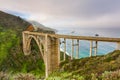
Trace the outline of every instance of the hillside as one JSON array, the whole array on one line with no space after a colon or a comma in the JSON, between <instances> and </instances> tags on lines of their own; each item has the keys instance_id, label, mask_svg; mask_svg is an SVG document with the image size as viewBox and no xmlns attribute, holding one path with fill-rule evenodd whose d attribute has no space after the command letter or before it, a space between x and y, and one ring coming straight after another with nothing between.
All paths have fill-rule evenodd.
<instances>
[{"instance_id":1,"label":"hillside","mask_svg":"<svg viewBox=\"0 0 120 80\"><path fill-rule=\"evenodd\" d=\"M37 30L34 31L40 32L51 33L55 33L56 30L45 26L41 24L36 21L25 20L20 17L21 16L16 16L11 14L0 11L0 26L4 28L5 29L11 29L20 33L19 34L21 34L21 32L25 30L31 25Z\"/></svg>"},{"instance_id":2,"label":"hillside","mask_svg":"<svg viewBox=\"0 0 120 80\"><path fill-rule=\"evenodd\" d=\"M45 66L38 48L35 41L33 40L32 39L31 47L32 51L30 55L28 56L24 56L24 54L22 50L22 38L21 33L30 23L26 21L19 17L6 13L0 11L0 80L38 80L45 77L44 75L45 73ZM60 69L55 72L52 73L48 78L48 80L119 80L120 78L120 51L118 50L119 51L114 51L106 55L102 56L91 57L74 60L67 60L61 63L60 65ZM63 54L61 54L61 57L63 57ZM67 58L69 58L68 55ZM17 79L16 78L17 76Z\"/></svg>"},{"instance_id":3,"label":"hillside","mask_svg":"<svg viewBox=\"0 0 120 80\"><path fill-rule=\"evenodd\" d=\"M21 73L31 73L35 75L38 75L38 73L40 77L42 76L44 77L45 70L45 66L41 57L41 54L39 52L38 46L37 46L35 41L33 39L31 44L32 46L32 51L30 55L28 56L24 56L24 54L22 48L22 31L23 31L30 25L32 24L28 22L21 18L17 16L12 15L4 12L0 11L0 71L3 72L7 72L7 73L11 72L12 74ZM0 80L1 80L1 72L0 74Z\"/></svg>"},{"instance_id":4,"label":"hillside","mask_svg":"<svg viewBox=\"0 0 120 80\"><path fill-rule=\"evenodd\" d=\"M13 16L15 15L10 14L0 11L0 26L3 27L5 28L3 29L11 29L17 31L22 31L26 29L26 28L31 24L18 16Z\"/></svg>"},{"instance_id":5,"label":"hillside","mask_svg":"<svg viewBox=\"0 0 120 80\"><path fill-rule=\"evenodd\" d=\"M120 80L120 51L118 50L119 51L114 51L106 55L102 56L91 57L79 59L74 60L70 61L68 60L64 62L62 62L60 66L60 70L52 74L51 75L48 79L48 80L51 79L51 80L55 78L55 79L62 80L66 79L67 80Z\"/></svg>"},{"instance_id":6,"label":"hillside","mask_svg":"<svg viewBox=\"0 0 120 80\"><path fill-rule=\"evenodd\" d=\"M49 33L53 33L57 32L57 30L47 27L43 25L36 21L27 21L29 22L34 26L35 30L35 31L40 32Z\"/></svg>"},{"instance_id":7,"label":"hillside","mask_svg":"<svg viewBox=\"0 0 120 80\"><path fill-rule=\"evenodd\" d=\"M6 73L10 73L14 74L19 73L29 73L33 75L37 75L39 79L40 77L44 78L45 76L45 66L42 58L37 45L35 41L33 40L32 39L31 46L31 54L29 56L25 56L22 49L22 31L27 30L25 29L29 27L27 26L34 25L28 21L25 20L18 16L15 16L11 14L0 11L0 80L2 79L3 80L7 80L5 79L4 78L5 74L4 76L3 72ZM47 33L55 33L54 30L55 29L48 28L44 26L39 24L38 27L39 27L37 31L39 32L43 32L43 31Z\"/></svg>"}]
</instances>

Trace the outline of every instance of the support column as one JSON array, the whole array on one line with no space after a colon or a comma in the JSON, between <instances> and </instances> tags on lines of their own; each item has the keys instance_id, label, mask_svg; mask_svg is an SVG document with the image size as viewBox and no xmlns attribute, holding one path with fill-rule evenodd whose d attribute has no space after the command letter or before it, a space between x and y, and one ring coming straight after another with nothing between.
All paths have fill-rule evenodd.
<instances>
[{"instance_id":1,"label":"support column","mask_svg":"<svg viewBox=\"0 0 120 80\"><path fill-rule=\"evenodd\" d=\"M59 38L56 38L52 37L52 38L48 36L47 39L48 39L47 42L48 40L47 45L47 61L48 71L48 75L53 72L59 68L59 62L60 64L59 59L59 57L58 59L59 55L59 49L58 51L59 43Z\"/></svg>"},{"instance_id":2,"label":"support column","mask_svg":"<svg viewBox=\"0 0 120 80\"><path fill-rule=\"evenodd\" d=\"M99 41L95 41L95 45L94 52L95 50L94 55L95 57L97 54L98 42Z\"/></svg>"},{"instance_id":3,"label":"support column","mask_svg":"<svg viewBox=\"0 0 120 80\"><path fill-rule=\"evenodd\" d=\"M30 41L26 40L27 36L25 35L28 35L23 32L22 33L23 43L23 49L24 55L29 55L28 50L29 45L26 44Z\"/></svg>"},{"instance_id":4,"label":"support column","mask_svg":"<svg viewBox=\"0 0 120 80\"><path fill-rule=\"evenodd\" d=\"M92 51L93 45L93 41L90 41L90 53L89 57L93 56L92 55Z\"/></svg>"},{"instance_id":5,"label":"support column","mask_svg":"<svg viewBox=\"0 0 120 80\"><path fill-rule=\"evenodd\" d=\"M116 50L120 50L120 42L117 42L116 49Z\"/></svg>"},{"instance_id":6,"label":"support column","mask_svg":"<svg viewBox=\"0 0 120 80\"><path fill-rule=\"evenodd\" d=\"M44 52L45 58L45 75L47 79L49 73L48 68L48 37L46 33L45 38L45 54Z\"/></svg>"},{"instance_id":7,"label":"support column","mask_svg":"<svg viewBox=\"0 0 120 80\"><path fill-rule=\"evenodd\" d=\"M58 49L59 45L60 45L59 42L59 38L54 38L54 41L52 42L51 49L52 50L51 55L51 62L50 66L52 67L52 72L58 69L59 68L60 60L60 49ZM59 58L58 59L58 57L59 57Z\"/></svg>"},{"instance_id":8,"label":"support column","mask_svg":"<svg viewBox=\"0 0 120 80\"><path fill-rule=\"evenodd\" d=\"M28 39L29 36L30 35L23 32L22 34L23 42L23 49L24 55L29 55L31 52L30 39L29 37Z\"/></svg>"},{"instance_id":9,"label":"support column","mask_svg":"<svg viewBox=\"0 0 120 80\"><path fill-rule=\"evenodd\" d=\"M77 45L76 56L77 60L79 57L79 40L77 40Z\"/></svg>"},{"instance_id":10,"label":"support column","mask_svg":"<svg viewBox=\"0 0 120 80\"><path fill-rule=\"evenodd\" d=\"M66 59L66 39L64 37L64 62Z\"/></svg>"},{"instance_id":11,"label":"support column","mask_svg":"<svg viewBox=\"0 0 120 80\"><path fill-rule=\"evenodd\" d=\"M60 39L58 37L58 43L57 41L58 47L58 62L60 65Z\"/></svg>"},{"instance_id":12,"label":"support column","mask_svg":"<svg viewBox=\"0 0 120 80\"><path fill-rule=\"evenodd\" d=\"M22 32L23 44L23 51L26 56L26 54L25 49L26 51L25 47L26 49L26 44L25 40L26 42L25 38L25 34L26 33Z\"/></svg>"},{"instance_id":13,"label":"support column","mask_svg":"<svg viewBox=\"0 0 120 80\"><path fill-rule=\"evenodd\" d=\"M71 61L73 59L74 49L74 39L72 39L72 48L71 57Z\"/></svg>"}]
</instances>

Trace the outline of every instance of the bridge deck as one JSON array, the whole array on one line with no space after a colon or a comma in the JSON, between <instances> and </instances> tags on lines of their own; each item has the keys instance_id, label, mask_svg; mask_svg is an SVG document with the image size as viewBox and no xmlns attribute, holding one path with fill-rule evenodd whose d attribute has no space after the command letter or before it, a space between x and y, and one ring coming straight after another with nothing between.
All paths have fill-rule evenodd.
<instances>
[{"instance_id":1,"label":"bridge deck","mask_svg":"<svg viewBox=\"0 0 120 80\"><path fill-rule=\"evenodd\" d=\"M111 42L120 42L120 38L116 38L104 37L100 37L86 36L79 36L67 35L53 34L47 34L49 36L52 37L59 38L72 39L85 40L98 41ZM43 33L34 32L24 31L24 33L35 35L38 35L45 36L46 34Z\"/></svg>"}]
</instances>

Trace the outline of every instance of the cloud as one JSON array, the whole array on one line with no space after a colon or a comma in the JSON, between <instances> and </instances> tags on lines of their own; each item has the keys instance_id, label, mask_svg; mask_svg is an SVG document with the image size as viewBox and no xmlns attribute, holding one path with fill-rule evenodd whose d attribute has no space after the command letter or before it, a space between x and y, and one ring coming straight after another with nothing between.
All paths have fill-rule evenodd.
<instances>
[{"instance_id":1,"label":"cloud","mask_svg":"<svg viewBox=\"0 0 120 80\"><path fill-rule=\"evenodd\" d=\"M120 26L120 6L120 0L84 0L28 0L30 1L24 0L1 0L0 7L1 10L8 11L14 11L10 13L12 13L18 15L19 15L28 19L32 20L36 20L41 23L45 25L50 26L56 28L58 28L58 26L65 27L71 26L72 28L73 26L80 27L107 27Z\"/></svg>"}]
</instances>

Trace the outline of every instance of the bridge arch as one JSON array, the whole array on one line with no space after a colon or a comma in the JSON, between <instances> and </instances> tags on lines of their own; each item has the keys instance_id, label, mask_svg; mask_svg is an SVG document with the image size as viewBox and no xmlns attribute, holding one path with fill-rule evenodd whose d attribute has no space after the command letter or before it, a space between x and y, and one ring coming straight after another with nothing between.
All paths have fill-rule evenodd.
<instances>
[{"instance_id":1,"label":"bridge arch","mask_svg":"<svg viewBox=\"0 0 120 80\"><path fill-rule=\"evenodd\" d=\"M31 40L30 47L31 45L30 49L31 47L31 51L30 55L27 56L30 57L30 60L26 60L26 61L30 61L31 63L31 65L27 64L28 69L27 67L26 70L28 72L34 71L32 72L37 71L37 73L38 73L42 76L40 77L45 77L45 66L46 68L45 62L40 51L38 46L35 40L34 39L33 37Z\"/></svg>"},{"instance_id":2,"label":"bridge arch","mask_svg":"<svg viewBox=\"0 0 120 80\"><path fill-rule=\"evenodd\" d=\"M31 45L32 39L35 41L38 46L40 54L41 54L44 61L45 63L44 56L44 45L42 39L39 38L31 35L27 37L29 38L28 39L26 43L28 43L26 45L28 46L26 46L29 52L28 51L28 56L31 52Z\"/></svg>"},{"instance_id":3,"label":"bridge arch","mask_svg":"<svg viewBox=\"0 0 120 80\"><path fill-rule=\"evenodd\" d=\"M49 36L46 34L39 33L38 35L31 34L30 35L28 31L24 31L26 32L23 32L23 51L25 55L29 55L31 52L31 44L30 44L32 39L34 39L39 48L39 51L42 56L43 60L45 64L45 69L46 77L52 72L59 68L59 53L58 49L59 43L59 39L58 38L54 38L54 41L53 38Z\"/></svg>"}]
</instances>

